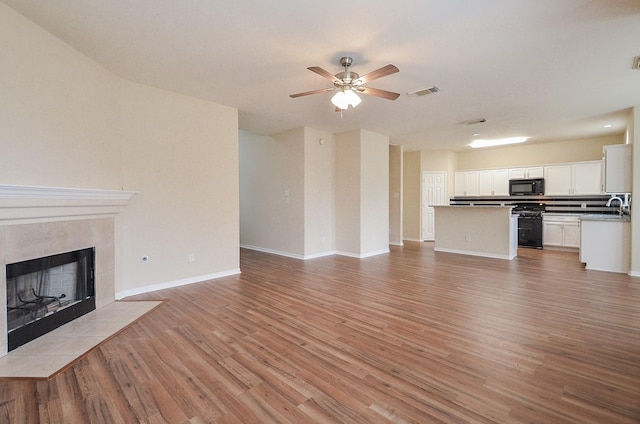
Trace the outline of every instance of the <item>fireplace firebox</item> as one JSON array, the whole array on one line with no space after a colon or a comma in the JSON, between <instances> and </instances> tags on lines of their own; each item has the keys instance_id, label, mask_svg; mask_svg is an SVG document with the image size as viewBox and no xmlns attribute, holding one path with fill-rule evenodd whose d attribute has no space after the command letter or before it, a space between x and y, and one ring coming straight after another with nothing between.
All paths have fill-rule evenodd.
<instances>
[{"instance_id":1,"label":"fireplace firebox","mask_svg":"<svg viewBox=\"0 0 640 424\"><path fill-rule=\"evenodd\" d=\"M96 309L95 292L95 247L24 261L6 265L8 352L65 324L91 311Z\"/></svg>"}]
</instances>

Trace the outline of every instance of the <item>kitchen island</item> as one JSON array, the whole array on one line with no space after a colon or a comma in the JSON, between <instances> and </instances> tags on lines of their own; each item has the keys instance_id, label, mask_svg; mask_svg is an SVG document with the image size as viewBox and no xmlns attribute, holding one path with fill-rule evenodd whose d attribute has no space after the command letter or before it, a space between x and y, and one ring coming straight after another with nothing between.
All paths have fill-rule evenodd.
<instances>
[{"instance_id":1,"label":"kitchen island","mask_svg":"<svg viewBox=\"0 0 640 424\"><path fill-rule=\"evenodd\" d=\"M512 215L513 206L434 206L435 212L435 251L505 259L512 259L517 256L518 239L517 234L517 215Z\"/></svg>"}]
</instances>

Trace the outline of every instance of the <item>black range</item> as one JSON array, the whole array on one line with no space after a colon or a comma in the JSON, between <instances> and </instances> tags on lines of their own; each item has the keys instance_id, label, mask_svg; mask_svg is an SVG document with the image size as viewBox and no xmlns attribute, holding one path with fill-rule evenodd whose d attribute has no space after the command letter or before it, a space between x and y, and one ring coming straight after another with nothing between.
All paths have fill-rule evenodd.
<instances>
[{"instance_id":1,"label":"black range","mask_svg":"<svg viewBox=\"0 0 640 424\"><path fill-rule=\"evenodd\" d=\"M543 243L543 220L542 215L545 210L545 204L517 203L513 209L513 213L519 215L518 220L518 246L523 247L542 249Z\"/></svg>"}]
</instances>

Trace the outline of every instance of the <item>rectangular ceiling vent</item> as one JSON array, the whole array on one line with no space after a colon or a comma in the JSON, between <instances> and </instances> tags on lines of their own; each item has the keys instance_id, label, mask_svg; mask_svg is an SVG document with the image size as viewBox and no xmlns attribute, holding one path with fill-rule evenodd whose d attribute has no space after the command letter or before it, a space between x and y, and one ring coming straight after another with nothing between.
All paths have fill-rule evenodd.
<instances>
[{"instance_id":1,"label":"rectangular ceiling vent","mask_svg":"<svg viewBox=\"0 0 640 424\"><path fill-rule=\"evenodd\" d=\"M408 95L411 97L417 97L424 96L430 94L436 93L440 91L440 89L434 85L428 88L419 90L413 92L409 92Z\"/></svg>"}]
</instances>

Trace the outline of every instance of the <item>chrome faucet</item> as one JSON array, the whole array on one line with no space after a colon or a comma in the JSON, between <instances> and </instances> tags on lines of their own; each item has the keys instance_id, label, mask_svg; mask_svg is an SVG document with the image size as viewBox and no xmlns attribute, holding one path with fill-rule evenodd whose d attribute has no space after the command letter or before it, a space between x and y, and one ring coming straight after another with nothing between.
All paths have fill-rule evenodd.
<instances>
[{"instance_id":1,"label":"chrome faucet","mask_svg":"<svg viewBox=\"0 0 640 424\"><path fill-rule=\"evenodd\" d=\"M622 216L623 214L623 201L620 197L616 196L612 196L607 202L605 206L610 207L613 201L617 200L619 203L619 216Z\"/></svg>"}]
</instances>

